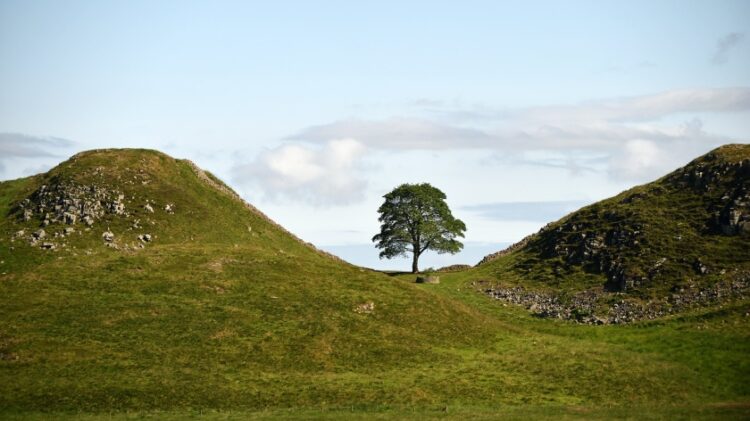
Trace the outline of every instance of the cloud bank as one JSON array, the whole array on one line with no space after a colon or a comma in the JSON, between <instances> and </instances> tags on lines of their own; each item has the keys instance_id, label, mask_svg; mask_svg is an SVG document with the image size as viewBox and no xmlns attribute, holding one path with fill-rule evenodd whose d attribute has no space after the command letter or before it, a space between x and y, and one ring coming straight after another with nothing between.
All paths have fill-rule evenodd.
<instances>
[{"instance_id":1,"label":"cloud bank","mask_svg":"<svg viewBox=\"0 0 750 421\"><path fill-rule=\"evenodd\" d=\"M38 161L31 163L33 168L38 169L46 169L50 167L54 161L50 158L59 158L61 153L66 152L66 148L71 148L75 143L64 138L46 136L42 137L19 133L0 132L0 173L4 173L9 164L17 162L19 159L24 161L33 160ZM25 174L30 171L24 171Z\"/></svg>"},{"instance_id":2,"label":"cloud bank","mask_svg":"<svg viewBox=\"0 0 750 421\"><path fill-rule=\"evenodd\" d=\"M485 149L512 155L520 162L530 163L524 153L532 151L555 151L566 156L572 172L586 167L577 161L576 156L593 152L606 155L609 161L608 175L618 179L640 181L649 179L712 147L733 141L728 137L704 131L703 122L694 114L741 112L750 111L750 87L732 88L675 90L649 95L592 101L580 104L536 107L513 110L493 110L486 107L462 107L437 101L420 100L412 105L423 108L432 117L396 117L379 120L349 119L308 127L286 139L299 142L317 144L337 138L354 138L373 149L400 151L406 150Z\"/></svg>"},{"instance_id":3,"label":"cloud bank","mask_svg":"<svg viewBox=\"0 0 750 421\"><path fill-rule=\"evenodd\" d=\"M252 163L236 165L232 171L234 181L240 184L259 188L268 199L283 201L302 201L318 206L343 205L363 200L367 183L361 174L364 170L363 157L365 146L360 142L351 138L328 140L322 145L287 144L262 152Z\"/></svg>"}]
</instances>

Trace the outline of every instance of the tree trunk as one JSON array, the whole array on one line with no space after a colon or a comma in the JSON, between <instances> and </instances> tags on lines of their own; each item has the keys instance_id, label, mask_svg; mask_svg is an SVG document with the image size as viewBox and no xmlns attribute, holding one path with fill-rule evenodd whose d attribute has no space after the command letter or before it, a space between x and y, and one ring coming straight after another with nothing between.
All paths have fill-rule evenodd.
<instances>
[{"instance_id":1,"label":"tree trunk","mask_svg":"<svg viewBox=\"0 0 750 421\"><path fill-rule=\"evenodd\" d=\"M419 254L415 252L414 251L413 256L412 269L412 273L419 273L418 266L418 264Z\"/></svg>"}]
</instances>

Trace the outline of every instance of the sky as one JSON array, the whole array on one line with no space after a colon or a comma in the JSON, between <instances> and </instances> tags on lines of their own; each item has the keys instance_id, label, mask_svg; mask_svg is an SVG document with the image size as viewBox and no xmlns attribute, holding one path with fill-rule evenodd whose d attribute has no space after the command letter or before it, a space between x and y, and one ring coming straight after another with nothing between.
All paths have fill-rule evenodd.
<instances>
[{"instance_id":1,"label":"sky","mask_svg":"<svg viewBox=\"0 0 750 421\"><path fill-rule=\"evenodd\" d=\"M454 215L467 223L464 251L455 255L424 254L421 267L461 263L472 264L577 208L662 176L721 144L750 142L750 2L746 1L360 1L235 1L0 1L0 180L14 179L45 171L78 151L108 147L146 147L191 160L219 176L255 206L305 240L357 264L382 269L409 269L410 259L380 260L371 239L379 230L377 209L384 194L402 183L428 182L445 192Z\"/></svg>"}]
</instances>

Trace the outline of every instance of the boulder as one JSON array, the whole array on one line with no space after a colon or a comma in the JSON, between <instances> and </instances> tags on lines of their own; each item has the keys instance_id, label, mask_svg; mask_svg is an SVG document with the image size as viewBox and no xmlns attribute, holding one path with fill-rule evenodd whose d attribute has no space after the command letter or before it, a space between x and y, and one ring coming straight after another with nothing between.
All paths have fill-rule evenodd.
<instances>
[{"instance_id":1,"label":"boulder","mask_svg":"<svg viewBox=\"0 0 750 421\"><path fill-rule=\"evenodd\" d=\"M75 224L77 219L77 218L76 214L67 212L66 212L64 213L63 214L64 222L67 224Z\"/></svg>"},{"instance_id":2,"label":"boulder","mask_svg":"<svg viewBox=\"0 0 750 421\"><path fill-rule=\"evenodd\" d=\"M114 241L115 236L112 232L108 231L107 231L102 234L102 236L103 240L109 243Z\"/></svg>"},{"instance_id":3,"label":"boulder","mask_svg":"<svg viewBox=\"0 0 750 421\"><path fill-rule=\"evenodd\" d=\"M373 312L375 308L375 303L372 301L367 301L369 302L362 303L355 306L354 311L355 313L362 314L368 314Z\"/></svg>"},{"instance_id":4,"label":"boulder","mask_svg":"<svg viewBox=\"0 0 750 421\"><path fill-rule=\"evenodd\" d=\"M439 276L432 275L428 275L426 276L418 276L416 279L416 283L436 284L440 284L440 280Z\"/></svg>"}]
</instances>

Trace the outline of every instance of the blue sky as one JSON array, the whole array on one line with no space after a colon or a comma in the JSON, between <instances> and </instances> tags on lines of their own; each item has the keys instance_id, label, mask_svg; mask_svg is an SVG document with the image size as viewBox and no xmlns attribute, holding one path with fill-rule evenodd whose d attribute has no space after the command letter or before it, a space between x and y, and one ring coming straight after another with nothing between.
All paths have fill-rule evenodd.
<instances>
[{"instance_id":1,"label":"blue sky","mask_svg":"<svg viewBox=\"0 0 750 421\"><path fill-rule=\"evenodd\" d=\"M750 1L426 2L356 2L0 1L0 179L11 179L43 171L76 151L105 147L151 147L191 160L221 176L251 202L297 234L356 263L384 268L406 268L409 260L378 261L376 249L366 246L378 229L376 210L383 194L402 182L430 182L446 192L450 206L468 225L465 252L454 256L426 256L424 264L475 263L486 251L517 240L576 207L660 176L717 145L750 140Z\"/></svg>"}]
</instances>

